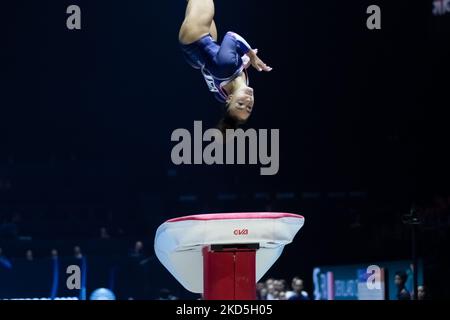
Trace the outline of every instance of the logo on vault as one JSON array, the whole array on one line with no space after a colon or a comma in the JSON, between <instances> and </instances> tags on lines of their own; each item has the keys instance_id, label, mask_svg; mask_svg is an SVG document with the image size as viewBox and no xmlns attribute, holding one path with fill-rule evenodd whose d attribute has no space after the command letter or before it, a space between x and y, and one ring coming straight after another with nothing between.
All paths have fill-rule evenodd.
<instances>
[{"instance_id":1,"label":"logo on vault","mask_svg":"<svg viewBox=\"0 0 450 320\"><path fill-rule=\"evenodd\" d=\"M235 229L233 233L235 233L233 234L237 236L240 235L248 235L249 231L248 233L248 229Z\"/></svg>"}]
</instances>

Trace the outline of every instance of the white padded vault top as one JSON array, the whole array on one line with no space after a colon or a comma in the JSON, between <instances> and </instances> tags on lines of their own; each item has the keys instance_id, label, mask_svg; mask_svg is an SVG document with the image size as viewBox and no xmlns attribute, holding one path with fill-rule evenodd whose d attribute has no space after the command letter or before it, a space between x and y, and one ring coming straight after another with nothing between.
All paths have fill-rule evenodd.
<instances>
[{"instance_id":1,"label":"white padded vault top","mask_svg":"<svg viewBox=\"0 0 450 320\"><path fill-rule=\"evenodd\" d=\"M238 213L197 215L168 220L159 227L156 233L154 246L156 255L161 262L186 289L195 293L203 293L203 265L202 248L210 245L258 243L260 248L256 253L256 281L260 280L280 256L285 245L290 243L304 223L304 218L299 215L284 213L274 213L265 212L261 213Z\"/></svg>"}]
</instances>

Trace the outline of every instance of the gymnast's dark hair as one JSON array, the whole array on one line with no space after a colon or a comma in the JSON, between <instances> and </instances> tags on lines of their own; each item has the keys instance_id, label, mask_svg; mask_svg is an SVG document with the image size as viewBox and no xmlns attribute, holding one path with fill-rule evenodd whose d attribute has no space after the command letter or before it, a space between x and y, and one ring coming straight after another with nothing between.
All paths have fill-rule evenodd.
<instances>
[{"instance_id":1,"label":"gymnast's dark hair","mask_svg":"<svg viewBox=\"0 0 450 320\"><path fill-rule=\"evenodd\" d=\"M225 135L227 129L232 129L234 130L238 128L238 127L241 123L237 119L233 117L229 114L228 110L226 110L223 116L220 120L217 126L217 130L218 128L224 136Z\"/></svg>"}]
</instances>

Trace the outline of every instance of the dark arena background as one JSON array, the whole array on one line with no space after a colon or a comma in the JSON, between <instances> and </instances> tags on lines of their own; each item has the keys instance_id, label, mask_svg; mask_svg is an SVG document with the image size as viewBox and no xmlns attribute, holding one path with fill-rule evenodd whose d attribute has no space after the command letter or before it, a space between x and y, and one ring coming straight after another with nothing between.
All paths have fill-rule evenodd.
<instances>
[{"instance_id":1,"label":"dark arena background","mask_svg":"<svg viewBox=\"0 0 450 320\"><path fill-rule=\"evenodd\" d=\"M230 29L244 36L274 70L266 75L250 70L251 85L255 90L255 109L244 129L280 129L279 174L261 177L259 165L173 165L171 133L181 127L193 132L194 120L201 121L206 129L215 127L221 115L221 107L207 90L203 78L184 61L178 43L178 31L184 16L186 1L103 1L43 1L8 0L1 3L0 94L0 299L95 299L94 290L101 288L111 290L117 300L196 299L201 297L184 289L155 257L154 242L156 229L168 219L196 214L235 212L290 212L304 216L306 224L257 286L259 299L284 300L297 285L307 299L400 299L395 279L406 274L405 288L411 299L450 299L449 260L450 210L448 121L445 112L450 105L450 4L446 1L332 1L215 0L219 39ZM381 268L383 289L377 296L361 288L361 271L374 264ZM68 30L66 7L77 4L81 9L81 30ZM366 25L370 4L381 8L381 30L369 30ZM75 265L81 269L81 287L72 289L67 286L68 266ZM438 13L433 8L441 3L444 9Z\"/></svg>"}]
</instances>

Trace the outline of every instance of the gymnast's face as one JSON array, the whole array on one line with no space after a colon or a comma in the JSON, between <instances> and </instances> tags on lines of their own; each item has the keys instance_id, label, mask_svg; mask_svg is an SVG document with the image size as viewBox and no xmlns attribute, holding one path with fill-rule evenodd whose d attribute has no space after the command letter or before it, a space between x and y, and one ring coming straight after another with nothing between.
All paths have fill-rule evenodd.
<instances>
[{"instance_id":1,"label":"gymnast's face","mask_svg":"<svg viewBox=\"0 0 450 320\"><path fill-rule=\"evenodd\" d=\"M254 100L253 89L249 87L245 86L245 87L240 88L233 93L230 97L228 101L228 111L229 115L236 119L240 122L245 122L248 118L253 110Z\"/></svg>"}]
</instances>

